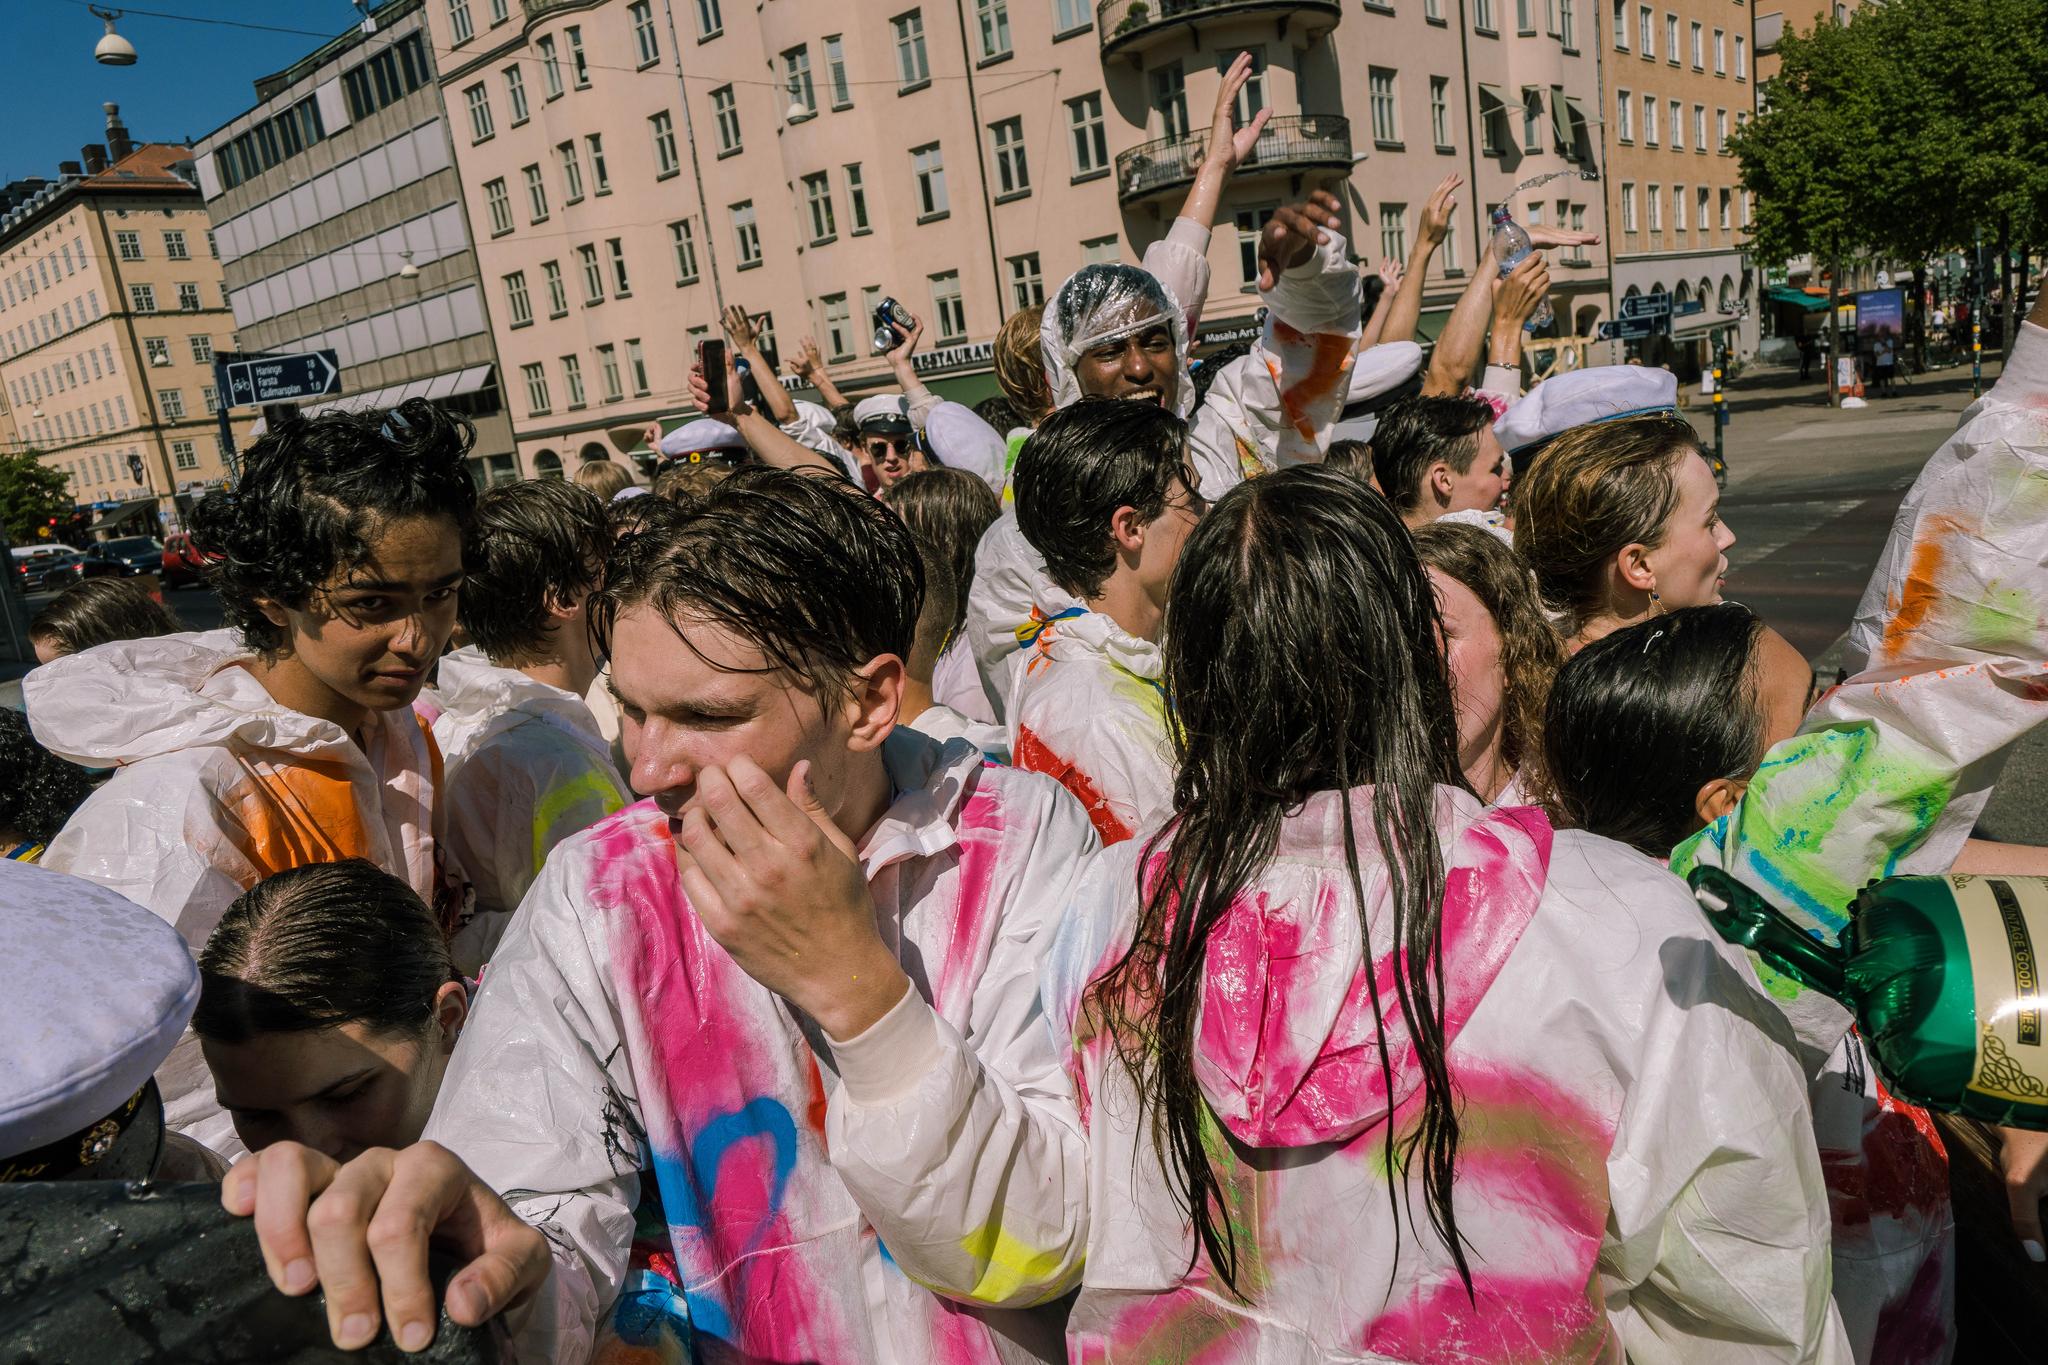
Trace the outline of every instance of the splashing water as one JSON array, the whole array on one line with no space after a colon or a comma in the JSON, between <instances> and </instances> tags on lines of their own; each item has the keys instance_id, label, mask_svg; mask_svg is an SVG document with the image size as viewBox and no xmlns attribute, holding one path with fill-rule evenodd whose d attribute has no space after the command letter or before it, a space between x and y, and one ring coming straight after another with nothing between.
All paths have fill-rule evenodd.
<instances>
[{"instance_id":1,"label":"splashing water","mask_svg":"<svg viewBox=\"0 0 2048 1365\"><path fill-rule=\"evenodd\" d=\"M1584 169L1569 169L1552 172L1536 177L1517 185L1511 193L1516 194L1532 189L1561 178L1573 178L1596 182L1601 179L1597 169L1586 168Z\"/></svg>"}]
</instances>

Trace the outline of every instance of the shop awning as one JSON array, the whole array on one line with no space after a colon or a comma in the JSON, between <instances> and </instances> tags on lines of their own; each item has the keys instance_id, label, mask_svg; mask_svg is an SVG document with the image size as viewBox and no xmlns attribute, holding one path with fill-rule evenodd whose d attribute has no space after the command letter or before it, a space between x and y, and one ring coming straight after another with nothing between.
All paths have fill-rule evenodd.
<instances>
[{"instance_id":1,"label":"shop awning","mask_svg":"<svg viewBox=\"0 0 2048 1365\"><path fill-rule=\"evenodd\" d=\"M1808 312L1826 311L1828 297L1824 294L1810 294L1800 289L1787 286L1770 286L1765 293L1770 302L1794 306ZM1844 299L1845 304L1854 300Z\"/></svg>"},{"instance_id":2,"label":"shop awning","mask_svg":"<svg viewBox=\"0 0 2048 1365\"><path fill-rule=\"evenodd\" d=\"M492 374L491 365L480 365L357 394L317 404L304 405L300 410L307 417L326 410L349 411L393 407L414 397L421 397L436 401L478 391L486 385Z\"/></svg>"},{"instance_id":3,"label":"shop awning","mask_svg":"<svg viewBox=\"0 0 2048 1365\"><path fill-rule=\"evenodd\" d=\"M1561 155L1568 157L1572 156L1573 144L1571 118L1567 99L1558 91L1552 90L1550 100L1550 111L1555 150Z\"/></svg>"},{"instance_id":4,"label":"shop awning","mask_svg":"<svg viewBox=\"0 0 2048 1365\"><path fill-rule=\"evenodd\" d=\"M90 533L96 533L121 526L155 510L157 501L153 498L143 498L129 501L97 518L88 529Z\"/></svg>"}]
</instances>

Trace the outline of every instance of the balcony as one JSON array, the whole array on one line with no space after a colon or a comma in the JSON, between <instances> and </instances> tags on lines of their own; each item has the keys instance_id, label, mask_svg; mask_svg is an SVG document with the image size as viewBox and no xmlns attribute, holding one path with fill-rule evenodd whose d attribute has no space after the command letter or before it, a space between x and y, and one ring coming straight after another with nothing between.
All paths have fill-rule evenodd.
<instances>
[{"instance_id":1,"label":"balcony","mask_svg":"<svg viewBox=\"0 0 2048 1365\"><path fill-rule=\"evenodd\" d=\"M1264 174L1322 169L1348 171L1352 163L1352 145L1348 119L1337 115L1274 116L1264 128L1252 152L1236 173L1237 181ZM1184 187L1192 182L1207 150L1208 130L1154 140L1119 154L1115 161L1119 200L1125 205Z\"/></svg>"},{"instance_id":2,"label":"balcony","mask_svg":"<svg viewBox=\"0 0 2048 1365\"><path fill-rule=\"evenodd\" d=\"M1205 21L1277 13L1281 16L1283 35L1298 17L1305 40L1313 40L1335 27L1342 14L1341 0L1101 0L1097 10L1097 26L1104 55L1127 50L1134 54L1168 36L1182 26L1193 26Z\"/></svg>"}]
</instances>

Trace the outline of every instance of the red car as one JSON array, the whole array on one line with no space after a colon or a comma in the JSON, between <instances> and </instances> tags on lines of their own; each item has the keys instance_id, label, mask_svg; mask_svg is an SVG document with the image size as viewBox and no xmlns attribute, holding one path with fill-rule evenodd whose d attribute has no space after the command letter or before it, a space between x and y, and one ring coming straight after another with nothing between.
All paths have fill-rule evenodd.
<instances>
[{"instance_id":1,"label":"red car","mask_svg":"<svg viewBox=\"0 0 2048 1365\"><path fill-rule=\"evenodd\" d=\"M167 537L164 543L161 573L163 584L168 587L177 587L199 582L206 562L194 546L188 533L176 533Z\"/></svg>"}]
</instances>

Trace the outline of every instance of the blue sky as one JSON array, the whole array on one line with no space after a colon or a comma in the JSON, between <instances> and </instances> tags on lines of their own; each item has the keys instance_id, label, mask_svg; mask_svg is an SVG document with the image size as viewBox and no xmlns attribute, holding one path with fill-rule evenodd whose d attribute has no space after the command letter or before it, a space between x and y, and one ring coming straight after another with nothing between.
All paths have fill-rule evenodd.
<instances>
[{"instance_id":1,"label":"blue sky","mask_svg":"<svg viewBox=\"0 0 2048 1365\"><path fill-rule=\"evenodd\" d=\"M155 0L145 6L160 13L304 30L317 35L269 32L154 17L130 10L116 26L137 48L138 64L124 68L97 65L91 54L104 29L102 23L74 0L0 0L16 76L0 86L0 183L31 175L55 176L58 161L78 158L82 144L104 141L103 102L117 102L131 135L138 141L174 141L201 137L254 103L253 80L282 69L358 21L348 0L296 0L288 5L259 0Z\"/></svg>"}]
</instances>

